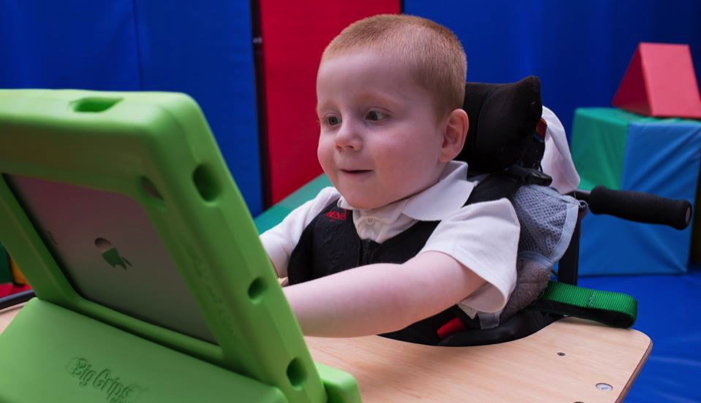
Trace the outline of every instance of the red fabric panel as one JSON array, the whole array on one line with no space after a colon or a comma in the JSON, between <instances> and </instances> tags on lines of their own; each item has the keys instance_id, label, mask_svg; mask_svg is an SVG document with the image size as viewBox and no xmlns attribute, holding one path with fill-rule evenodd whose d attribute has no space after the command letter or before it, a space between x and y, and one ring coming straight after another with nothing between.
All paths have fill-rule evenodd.
<instances>
[{"instance_id":1,"label":"red fabric panel","mask_svg":"<svg viewBox=\"0 0 701 403\"><path fill-rule=\"evenodd\" d=\"M375 14L400 12L400 0L359 0L351 2L340 0L307 0L299 1L277 0L266 0L259 3L259 12L263 54L262 63L264 88L257 91L264 91L267 134L267 161L262 162L268 166L269 179L262 185L268 187L271 202L276 203L322 172L315 155L319 127L315 111L316 103L315 81L318 64L324 48L341 30L354 21Z\"/></svg>"}]
</instances>

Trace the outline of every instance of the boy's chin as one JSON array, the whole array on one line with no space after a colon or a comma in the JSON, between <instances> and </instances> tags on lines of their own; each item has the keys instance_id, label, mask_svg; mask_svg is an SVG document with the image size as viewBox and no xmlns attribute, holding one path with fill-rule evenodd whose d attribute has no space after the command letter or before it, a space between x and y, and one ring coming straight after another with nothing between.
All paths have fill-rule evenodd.
<instances>
[{"instance_id":1,"label":"boy's chin","mask_svg":"<svg viewBox=\"0 0 701 403\"><path fill-rule=\"evenodd\" d=\"M344 196L347 203L351 206L356 209L367 210L375 209L383 206L382 202L375 200L370 200L366 197L362 197Z\"/></svg>"},{"instance_id":2,"label":"boy's chin","mask_svg":"<svg viewBox=\"0 0 701 403\"><path fill-rule=\"evenodd\" d=\"M355 197L351 196L353 195L348 196L344 195L345 200L351 206L356 209L367 210L371 210L383 207L392 203L397 200L389 200L382 198Z\"/></svg>"}]
</instances>

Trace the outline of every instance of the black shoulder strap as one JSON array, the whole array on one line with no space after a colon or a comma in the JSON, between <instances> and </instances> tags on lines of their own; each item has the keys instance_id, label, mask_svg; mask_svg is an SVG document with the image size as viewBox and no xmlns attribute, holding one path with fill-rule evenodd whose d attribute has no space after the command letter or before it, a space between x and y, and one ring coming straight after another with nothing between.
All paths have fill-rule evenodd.
<instances>
[{"instance_id":1,"label":"black shoulder strap","mask_svg":"<svg viewBox=\"0 0 701 403\"><path fill-rule=\"evenodd\" d=\"M502 198L508 198L515 194L520 187L526 184L534 184L547 186L552 182L552 178L546 174L536 170L523 168L518 166L512 166L506 170L490 174L486 178L479 182L472 192L466 204L470 204L482 202L498 200Z\"/></svg>"},{"instance_id":2,"label":"black shoulder strap","mask_svg":"<svg viewBox=\"0 0 701 403\"><path fill-rule=\"evenodd\" d=\"M502 198L512 196L518 189L520 185L515 179L508 176L495 173L488 176L483 180L478 183L472 191L468 199L466 204L473 204L483 202L498 200Z\"/></svg>"}]
</instances>

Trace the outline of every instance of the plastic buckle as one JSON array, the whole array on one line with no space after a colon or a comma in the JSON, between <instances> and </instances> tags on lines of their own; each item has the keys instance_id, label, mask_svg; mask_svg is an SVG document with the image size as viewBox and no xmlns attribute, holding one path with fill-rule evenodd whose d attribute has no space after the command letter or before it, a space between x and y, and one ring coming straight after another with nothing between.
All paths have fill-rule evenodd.
<instances>
[{"instance_id":1,"label":"plastic buckle","mask_svg":"<svg viewBox=\"0 0 701 403\"><path fill-rule=\"evenodd\" d=\"M552 177L540 171L532 170L528 170L530 171L526 179L526 183L538 185L543 186L549 186L552 182Z\"/></svg>"},{"instance_id":2,"label":"plastic buckle","mask_svg":"<svg viewBox=\"0 0 701 403\"><path fill-rule=\"evenodd\" d=\"M520 166L515 165L508 168L507 173L511 176L516 178L523 184L527 184L545 186L549 186L552 182L552 178L548 175L540 171L533 169L524 168Z\"/></svg>"}]
</instances>

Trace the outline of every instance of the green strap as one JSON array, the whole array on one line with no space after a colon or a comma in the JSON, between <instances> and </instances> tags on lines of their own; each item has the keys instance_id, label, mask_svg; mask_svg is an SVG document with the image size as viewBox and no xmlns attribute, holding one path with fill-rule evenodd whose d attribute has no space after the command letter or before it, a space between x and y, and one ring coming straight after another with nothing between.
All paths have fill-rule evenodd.
<instances>
[{"instance_id":1,"label":"green strap","mask_svg":"<svg viewBox=\"0 0 701 403\"><path fill-rule=\"evenodd\" d=\"M597 321L611 326L625 328L631 327L635 322L637 315L637 301L631 296L620 293L587 289L560 282L551 281L541 297L528 308L551 313L578 317Z\"/></svg>"}]
</instances>

